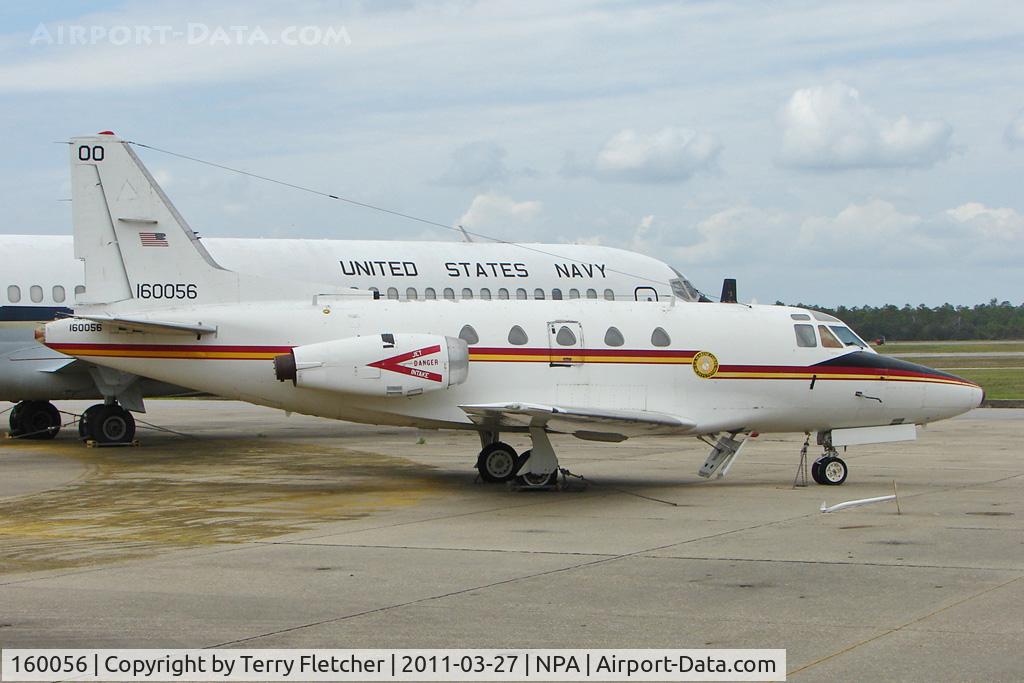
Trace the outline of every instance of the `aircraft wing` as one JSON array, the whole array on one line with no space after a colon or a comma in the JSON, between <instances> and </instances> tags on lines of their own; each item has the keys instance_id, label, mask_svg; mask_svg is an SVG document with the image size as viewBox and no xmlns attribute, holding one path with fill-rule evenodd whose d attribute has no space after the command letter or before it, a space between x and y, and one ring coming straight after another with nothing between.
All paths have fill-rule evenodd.
<instances>
[{"instance_id":1,"label":"aircraft wing","mask_svg":"<svg viewBox=\"0 0 1024 683\"><path fill-rule=\"evenodd\" d=\"M74 318L113 325L123 330L161 334L171 334L202 335L215 333L218 328L197 323L194 324L153 320L149 319L112 316L101 314L76 314Z\"/></svg>"},{"instance_id":2,"label":"aircraft wing","mask_svg":"<svg viewBox=\"0 0 1024 683\"><path fill-rule=\"evenodd\" d=\"M689 434L696 426L696 422L669 414L647 411L567 407L528 403L496 403L490 404L463 405L459 406L475 423L496 428L520 427L544 427L552 431L572 434L580 438L603 441L621 441L631 436L652 435Z\"/></svg>"}]
</instances>

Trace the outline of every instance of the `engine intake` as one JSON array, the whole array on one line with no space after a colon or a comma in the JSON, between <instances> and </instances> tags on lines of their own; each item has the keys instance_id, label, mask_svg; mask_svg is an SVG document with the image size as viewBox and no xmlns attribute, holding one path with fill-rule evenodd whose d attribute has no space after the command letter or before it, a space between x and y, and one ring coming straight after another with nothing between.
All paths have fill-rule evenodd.
<instances>
[{"instance_id":1,"label":"engine intake","mask_svg":"<svg viewBox=\"0 0 1024 683\"><path fill-rule=\"evenodd\" d=\"M296 347L289 353L275 357L273 363L276 378L280 381L291 381L297 387L319 389L338 393L369 396L412 396L461 384L468 378L469 358L467 342L459 338L425 334L384 334L349 338Z\"/></svg>"}]
</instances>

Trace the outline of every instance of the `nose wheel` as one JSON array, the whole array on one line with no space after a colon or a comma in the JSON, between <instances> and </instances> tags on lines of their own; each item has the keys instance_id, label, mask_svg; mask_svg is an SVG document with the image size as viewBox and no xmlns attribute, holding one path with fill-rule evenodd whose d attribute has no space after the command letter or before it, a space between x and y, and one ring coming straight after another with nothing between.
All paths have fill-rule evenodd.
<instances>
[{"instance_id":1,"label":"nose wheel","mask_svg":"<svg viewBox=\"0 0 1024 683\"><path fill-rule=\"evenodd\" d=\"M815 461L811 467L811 474L814 481L819 484L824 485L840 485L844 483L848 474L848 468L845 462L836 455L831 454L827 454Z\"/></svg>"},{"instance_id":2,"label":"nose wheel","mask_svg":"<svg viewBox=\"0 0 1024 683\"><path fill-rule=\"evenodd\" d=\"M93 441L101 445L124 444L131 443L134 439L136 428L135 420L130 412L117 404L100 404L89 407L79 418L79 436L86 441Z\"/></svg>"},{"instance_id":3,"label":"nose wheel","mask_svg":"<svg viewBox=\"0 0 1024 683\"><path fill-rule=\"evenodd\" d=\"M482 480L491 483L497 483L509 481L516 475L520 462L519 457L511 446L502 442L496 442L486 445L480 452L476 466Z\"/></svg>"}]
</instances>

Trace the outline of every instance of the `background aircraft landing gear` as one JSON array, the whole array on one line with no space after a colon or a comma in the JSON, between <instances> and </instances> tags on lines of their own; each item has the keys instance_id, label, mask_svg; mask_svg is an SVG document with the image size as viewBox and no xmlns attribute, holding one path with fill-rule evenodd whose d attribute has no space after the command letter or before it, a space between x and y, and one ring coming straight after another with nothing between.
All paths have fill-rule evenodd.
<instances>
[{"instance_id":1,"label":"background aircraft landing gear","mask_svg":"<svg viewBox=\"0 0 1024 683\"><path fill-rule=\"evenodd\" d=\"M848 468L845 462L834 453L837 453L833 449L828 451L811 465L811 474L814 481L819 484L826 485L840 485L845 482L848 474Z\"/></svg>"},{"instance_id":2,"label":"background aircraft landing gear","mask_svg":"<svg viewBox=\"0 0 1024 683\"><path fill-rule=\"evenodd\" d=\"M37 440L44 440L53 439L59 431L61 426L61 417L57 408L47 401L22 401L12 409L9 419L9 423L11 436Z\"/></svg>"},{"instance_id":3,"label":"background aircraft landing gear","mask_svg":"<svg viewBox=\"0 0 1024 683\"><path fill-rule=\"evenodd\" d=\"M485 445L479 455L476 466L483 481L493 483L505 482L513 478L518 470L521 460L514 449L509 445L499 441Z\"/></svg>"},{"instance_id":4,"label":"background aircraft landing gear","mask_svg":"<svg viewBox=\"0 0 1024 683\"><path fill-rule=\"evenodd\" d=\"M131 443L134 439L136 428L135 420L130 412L116 403L110 404L99 404L89 407L81 416L79 420L79 436L86 441L92 441L106 445Z\"/></svg>"}]
</instances>

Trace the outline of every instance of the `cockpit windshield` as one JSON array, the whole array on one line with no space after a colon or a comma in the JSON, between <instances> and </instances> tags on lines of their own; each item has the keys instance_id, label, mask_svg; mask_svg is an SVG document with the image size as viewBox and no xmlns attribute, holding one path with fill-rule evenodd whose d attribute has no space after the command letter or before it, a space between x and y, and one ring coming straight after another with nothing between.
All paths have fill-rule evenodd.
<instances>
[{"instance_id":1,"label":"cockpit windshield","mask_svg":"<svg viewBox=\"0 0 1024 683\"><path fill-rule=\"evenodd\" d=\"M829 325L831 330L845 346L858 346L862 348L867 348L867 344L849 328L841 325Z\"/></svg>"},{"instance_id":2,"label":"cockpit windshield","mask_svg":"<svg viewBox=\"0 0 1024 683\"><path fill-rule=\"evenodd\" d=\"M700 300L700 293L681 273L673 268L672 270L678 277L669 281L674 296L684 301L695 302Z\"/></svg>"}]
</instances>

